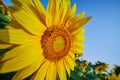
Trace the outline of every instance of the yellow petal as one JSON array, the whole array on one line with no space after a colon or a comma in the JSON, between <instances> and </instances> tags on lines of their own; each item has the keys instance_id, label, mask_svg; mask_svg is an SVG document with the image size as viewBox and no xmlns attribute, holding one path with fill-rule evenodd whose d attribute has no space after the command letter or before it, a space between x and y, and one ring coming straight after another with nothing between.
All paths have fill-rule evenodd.
<instances>
[{"instance_id":1,"label":"yellow petal","mask_svg":"<svg viewBox=\"0 0 120 80\"><path fill-rule=\"evenodd\" d=\"M72 36L72 40L80 43L84 41L85 41L85 36L84 35L85 29L84 28L76 31L75 31L71 34Z\"/></svg>"},{"instance_id":2,"label":"yellow petal","mask_svg":"<svg viewBox=\"0 0 120 80\"><path fill-rule=\"evenodd\" d=\"M10 24L4 27L7 29L23 29L23 28L16 20L12 19L13 20L9 23ZM24 30L25 32L25 29Z\"/></svg>"},{"instance_id":3,"label":"yellow petal","mask_svg":"<svg viewBox=\"0 0 120 80\"><path fill-rule=\"evenodd\" d=\"M111 76L109 75L107 75L108 80L110 80Z\"/></svg>"},{"instance_id":4,"label":"yellow petal","mask_svg":"<svg viewBox=\"0 0 120 80\"><path fill-rule=\"evenodd\" d=\"M2 56L1 55L0 62L3 61L13 58L20 55L25 54L21 52L26 50L26 47L32 46L34 44L28 43L25 44L20 46L18 46L13 49L12 49L7 52Z\"/></svg>"},{"instance_id":5,"label":"yellow petal","mask_svg":"<svg viewBox=\"0 0 120 80\"><path fill-rule=\"evenodd\" d=\"M63 20L64 21L67 10L67 2L68 1L65 0L61 1L61 5L60 8L58 16L59 15L60 24L63 24Z\"/></svg>"},{"instance_id":6,"label":"yellow petal","mask_svg":"<svg viewBox=\"0 0 120 80\"><path fill-rule=\"evenodd\" d=\"M52 21L53 23L52 19L52 16L51 15L47 13L46 16L46 24L48 28L52 26Z\"/></svg>"},{"instance_id":7,"label":"yellow petal","mask_svg":"<svg viewBox=\"0 0 120 80\"><path fill-rule=\"evenodd\" d=\"M71 9L69 13L69 17L74 16L74 15L76 11L76 4L75 2Z\"/></svg>"},{"instance_id":8,"label":"yellow petal","mask_svg":"<svg viewBox=\"0 0 120 80\"><path fill-rule=\"evenodd\" d=\"M32 0L23 0L25 1L17 0L11 0L14 6L15 7L19 10L22 9L33 14L34 13L33 10L34 12L33 7L34 7L33 2Z\"/></svg>"},{"instance_id":9,"label":"yellow petal","mask_svg":"<svg viewBox=\"0 0 120 80\"><path fill-rule=\"evenodd\" d=\"M120 74L119 74L115 80L120 80Z\"/></svg>"},{"instance_id":10,"label":"yellow petal","mask_svg":"<svg viewBox=\"0 0 120 80\"><path fill-rule=\"evenodd\" d=\"M65 68L67 72L69 77L70 77L70 68L68 67L66 61L65 63L65 59L64 62Z\"/></svg>"},{"instance_id":11,"label":"yellow petal","mask_svg":"<svg viewBox=\"0 0 120 80\"><path fill-rule=\"evenodd\" d=\"M86 12L82 12L76 16L72 17L71 18L71 19L67 21L65 25L67 28L71 25L82 19L85 13Z\"/></svg>"},{"instance_id":12,"label":"yellow petal","mask_svg":"<svg viewBox=\"0 0 120 80\"><path fill-rule=\"evenodd\" d=\"M116 74L113 72L111 75L111 80L114 80L116 78Z\"/></svg>"},{"instance_id":13,"label":"yellow petal","mask_svg":"<svg viewBox=\"0 0 120 80\"><path fill-rule=\"evenodd\" d=\"M61 0L48 0L47 10L49 14L53 15L51 16L56 16L59 10Z\"/></svg>"},{"instance_id":14,"label":"yellow petal","mask_svg":"<svg viewBox=\"0 0 120 80\"><path fill-rule=\"evenodd\" d=\"M7 43L18 44L22 44L28 41L30 41L30 35L26 34L23 30L19 29L1 29L0 32L0 41Z\"/></svg>"},{"instance_id":15,"label":"yellow petal","mask_svg":"<svg viewBox=\"0 0 120 80\"><path fill-rule=\"evenodd\" d=\"M16 29L14 27L10 26L6 25L8 26L5 26L5 29ZM10 24L12 22L11 20Z\"/></svg>"},{"instance_id":16,"label":"yellow petal","mask_svg":"<svg viewBox=\"0 0 120 80\"><path fill-rule=\"evenodd\" d=\"M76 16L71 19L70 21L74 23L80 20L84 17L85 13L84 11L82 12Z\"/></svg>"},{"instance_id":17,"label":"yellow petal","mask_svg":"<svg viewBox=\"0 0 120 80\"><path fill-rule=\"evenodd\" d=\"M69 21L74 15L76 11L76 4L75 2L71 9L68 9L68 10L65 17L65 22L64 20L65 24L66 25L67 25ZM69 3L69 2L68 1L68 3ZM70 5L69 4L69 6L70 6ZM69 7L68 6L68 8L69 8Z\"/></svg>"},{"instance_id":18,"label":"yellow petal","mask_svg":"<svg viewBox=\"0 0 120 80\"><path fill-rule=\"evenodd\" d=\"M77 37L77 36L80 37L81 35L84 35L85 29L84 28L76 31L75 31L71 34L74 37L74 36ZM78 35L79 35L79 36Z\"/></svg>"},{"instance_id":19,"label":"yellow petal","mask_svg":"<svg viewBox=\"0 0 120 80\"><path fill-rule=\"evenodd\" d=\"M83 35L81 36L77 35L80 37L75 37L71 38L74 39L72 40L80 43L85 41L85 36Z\"/></svg>"},{"instance_id":20,"label":"yellow petal","mask_svg":"<svg viewBox=\"0 0 120 80\"><path fill-rule=\"evenodd\" d=\"M76 49L74 48L82 49L82 51L85 47L83 44L77 41L74 41L72 44L72 48L73 48Z\"/></svg>"},{"instance_id":21,"label":"yellow petal","mask_svg":"<svg viewBox=\"0 0 120 80\"><path fill-rule=\"evenodd\" d=\"M37 8L40 12L41 14L41 12L45 12L45 10L41 2L39 1L41 0L35 0L33 1Z\"/></svg>"},{"instance_id":22,"label":"yellow petal","mask_svg":"<svg viewBox=\"0 0 120 80\"><path fill-rule=\"evenodd\" d=\"M58 68L58 73L60 80L67 80L65 67L62 59L58 62L58 66L57 70Z\"/></svg>"},{"instance_id":23,"label":"yellow petal","mask_svg":"<svg viewBox=\"0 0 120 80\"><path fill-rule=\"evenodd\" d=\"M46 16L47 14L45 9L44 8L44 7L40 1L41 0L33 0L33 2L35 6L38 18L39 18L41 22L45 25L47 25L46 22Z\"/></svg>"},{"instance_id":24,"label":"yellow petal","mask_svg":"<svg viewBox=\"0 0 120 80\"><path fill-rule=\"evenodd\" d=\"M68 53L71 58L75 61L75 54L73 52L69 51L69 53Z\"/></svg>"},{"instance_id":25,"label":"yellow petal","mask_svg":"<svg viewBox=\"0 0 120 80\"><path fill-rule=\"evenodd\" d=\"M12 0L13 3L15 7L19 10L21 9L26 11L28 13L34 15L32 16L36 16L36 18L38 18L44 25L45 23L45 12L44 8L40 2L39 0L33 0L35 1L31 0L23 0L25 1L19 0Z\"/></svg>"},{"instance_id":26,"label":"yellow petal","mask_svg":"<svg viewBox=\"0 0 120 80\"><path fill-rule=\"evenodd\" d=\"M45 31L46 27L41 23L37 17L29 12L28 14L27 12L23 10L15 11L18 9L14 7L9 7L9 9L12 13L17 22L21 25L22 25L23 29L24 28L31 33L35 35L42 35L39 33L43 33ZM31 18L31 16L32 16L32 17ZM18 24L18 26L19 26L19 25Z\"/></svg>"},{"instance_id":27,"label":"yellow petal","mask_svg":"<svg viewBox=\"0 0 120 80\"><path fill-rule=\"evenodd\" d=\"M55 15L56 6L56 2L57 0L52 1L54 0L48 0L47 10L49 14L54 15Z\"/></svg>"},{"instance_id":28,"label":"yellow petal","mask_svg":"<svg viewBox=\"0 0 120 80\"><path fill-rule=\"evenodd\" d=\"M75 65L76 65L74 60L69 56L66 56L65 59L66 65L72 70L74 70Z\"/></svg>"},{"instance_id":29,"label":"yellow petal","mask_svg":"<svg viewBox=\"0 0 120 80\"><path fill-rule=\"evenodd\" d=\"M69 50L72 52L76 54L81 54L82 53L82 49L84 48L79 48L83 46L80 45L79 47L75 46L71 46L73 47Z\"/></svg>"},{"instance_id":30,"label":"yellow petal","mask_svg":"<svg viewBox=\"0 0 120 80\"><path fill-rule=\"evenodd\" d=\"M47 72L48 66L49 68L50 61L45 61L47 62L43 63L43 66L42 64L39 70L34 78L34 80L45 80L45 77Z\"/></svg>"},{"instance_id":31,"label":"yellow petal","mask_svg":"<svg viewBox=\"0 0 120 80\"><path fill-rule=\"evenodd\" d=\"M91 15L90 17L84 18L77 21L69 26L68 29L71 33L79 29L85 25L91 18ZM72 23L72 22L71 21L71 23Z\"/></svg>"},{"instance_id":32,"label":"yellow petal","mask_svg":"<svg viewBox=\"0 0 120 80\"><path fill-rule=\"evenodd\" d=\"M55 25L59 22L58 17L59 10L60 4L60 0L48 0L48 2L47 11L49 16L53 16L51 18L51 22L48 23L51 24L51 23ZM55 18L52 18L53 17Z\"/></svg>"},{"instance_id":33,"label":"yellow petal","mask_svg":"<svg viewBox=\"0 0 120 80\"><path fill-rule=\"evenodd\" d=\"M57 72L56 70L56 66L55 62L50 62L50 64L48 68L46 76L46 80L56 80L56 76Z\"/></svg>"},{"instance_id":34,"label":"yellow petal","mask_svg":"<svg viewBox=\"0 0 120 80\"><path fill-rule=\"evenodd\" d=\"M56 5L55 10L55 15L53 15L54 17L54 21L53 21L55 25L58 25L59 23L59 18L58 20L59 16L58 14L59 14L60 2L60 0L56 0L55 7Z\"/></svg>"},{"instance_id":35,"label":"yellow petal","mask_svg":"<svg viewBox=\"0 0 120 80\"><path fill-rule=\"evenodd\" d=\"M34 73L40 66L44 58L43 56L39 56L39 57L34 63L29 66L18 71L15 75L12 80L17 80L21 79L22 80Z\"/></svg>"},{"instance_id":36,"label":"yellow petal","mask_svg":"<svg viewBox=\"0 0 120 80\"><path fill-rule=\"evenodd\" d=\"M38 16L34 13L36 12L33 4L32 0L23 0L25 1L19 0L11 0L13 4L14 5L7 8L11 11L9 12L14 13L16 11L23 10L29 14L32 14L34 17L34 15ZM8 8L12 8L10 7L15 7L16 9L15 8L13 12L11 9Z\"/></svg>"},{"instance_id":37,"label":"yellow petal","mask_svg":"<svg viewBox=\"0 0 120 80\"><path fill-rule=\"evenodd\" d=\"M9 48L9 49L14 45L9 44L6 44L0 43L0 49L4 49Z\"/></svg>"},{"instance_id":38,"label":"yellow petal","mask_svg":"<svg viewBox=\"0 0 120 80\"><path fill-rule=\"evenodd\" d=\"M56 0L52 1L54 0L48 0L47 10L48 14L46 16L46 23L48 27L50 27L53 21L53 15L55 15L55 6L56 8L55 3ZM54 6L54 7L53 8L53 6Z\"/></svg>"},{"instance_id":39,"label":"yellow petal","mask_svg":"<svg viewBox=\"0 0 120 80\"><path fill-rule=\"evenodd\" d=\"M1 64L0 67L0 73L5 73L19 70L24 68L30 65L38 59L41 54L42 56L42 49L41 49L39 44L36 44L32 45L28 47L26 47L26 50L23 50L19 52L17 51L16 51L12 54L16 53L20 53L22 55L19 55L11 59L1 62L0 63ZM4 55L3 56L4 58Z\"/></svg>"},{"instance_id":40,"label":"yellow petal","mask_svg":"<svg viewBox=\"0 0 120 80\"><path fill-rule=\"evenodd\" d=\"M71 7L70 2L71 4L70 0L67 0L67 12L69 12ZM72 7L73 9L73 6Z\"/></svg>"}]
</instances>

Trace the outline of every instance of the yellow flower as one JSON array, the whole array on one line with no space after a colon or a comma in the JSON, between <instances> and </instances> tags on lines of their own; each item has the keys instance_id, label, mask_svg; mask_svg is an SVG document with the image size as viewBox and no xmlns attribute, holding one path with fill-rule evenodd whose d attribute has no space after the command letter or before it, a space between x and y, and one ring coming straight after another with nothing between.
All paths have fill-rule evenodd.
<instances>
[{"instance_id":1,"label":"yellow flower","mask_svg":"<svg viewBox=\"0 0 120 80\"><path fill-rule=\"evenodd\" d=\"M100 74L108 69L109 65L107 64L97 64L99 65L95 65L94 67L97 73Z\"/></svg>"},{"instance_id":2,"label":"yellow flower","mask_svg":"<svg viewBox=\"0 0 120 80\"><path fill-rule=\"evenodd\" d=\"M88 62L86 61L82 61L84 62L80 62L80 67L81 67L83 72L85 72L88 66Z\"/></svg>"},{"instance_id":3,"label":"yellow flower","mask_svg":"<svg viewBox=\"0 0 120 80\"><path fill-rule=\"evenodd\" d=\"M0 30L0 45L4 45L4 48L8 48L8 44L11 49L11 50L6 53L2 56L0 58L0 73L5 73L14 71L18 71L17 72L13 78L13 80L20 80L25 78L33 74L31 80L56 80L56 76L59 75L60 79L61 80L67 80L66 75L66 70L69 76L70 74L70 70L74 70L75 62L75 54L81 54L84 47L82 43L84 40L84 30L82 27L89 21L91 17L83 18L84 14L84 12L81 13L76 16L75 17L76 8L76 4L74 4L71 9L70 6L70 0L49 0L48 3L47 9L44 9L44 8L39 0L12 0L12 2L14 6L9 7L9 9L11 13L14 18L7 28L8 29L4 29Z\"/></svg>"},{"instance_id":4,"label":"yellow flower","mask_svg":"<svg viewBox=\"0 0 120 80\"><path fill-rule=\"evenodd\" d=\"M120 74L117 76L113 71L112 73L107 75L108 80L120 80Z\"/></svg>"}]
</instances>

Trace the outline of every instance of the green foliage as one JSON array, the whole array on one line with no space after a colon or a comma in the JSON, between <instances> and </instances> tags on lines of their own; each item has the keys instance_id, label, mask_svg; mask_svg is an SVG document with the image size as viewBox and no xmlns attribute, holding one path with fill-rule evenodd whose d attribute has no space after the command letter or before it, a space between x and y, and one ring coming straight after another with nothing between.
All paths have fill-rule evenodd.
<instances>
[{"instance_id":1,"label":"green foliage","mask_svg":"<svg viewBox=\"0 0 120 80\"><path fill-rule=\"evenodd\" d=\"M11 22L11 18L9 17L8 17L7 13L3 13L3 11L2 13L3 7L0 7L0 28L3 28Z\"/></svg>"},{"instance_id":2,"label":"green foliage","mask_svg":"<svg viewBox=\"0 0 120 80\"><path fill-rule=\"evenodd\" d=\"M5 14L0 13L0 28L2 28L8 24L11 20L11 18L10 18Z\"/></svg>"},{"instance_id":3,"label":"green foliage","mask_svg":"<svg viewBox=\"0 0 120 80\"><path fill-rule=\"evenodd\" d=\"M70 72L72 73L71 74L70 79L67 80L107 80L105 78L106 74L103 74L99 75L101 74L96 74L95 70L94 69L94 65L93 65L90 63L88 63L88 65L85 72L84 70L83 72L81 65L80 67L80 63L83 63L87 60L81 60L83 61L77 60L76 61L77 66L76 64L75 69L75 70ZM97 62L97 64L98 64L98 63Z\"/></svg>"}]
</instances>

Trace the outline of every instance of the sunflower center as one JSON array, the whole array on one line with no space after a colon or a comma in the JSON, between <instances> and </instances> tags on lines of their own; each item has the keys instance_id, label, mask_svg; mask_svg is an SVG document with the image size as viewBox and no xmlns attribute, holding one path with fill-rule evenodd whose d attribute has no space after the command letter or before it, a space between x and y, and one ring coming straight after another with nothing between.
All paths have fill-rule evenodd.
<instances>
[{"instance_id":1,"label":"sunflower center","mask_svg":"<svg viewBox=\"0 0 120 80\"><path fill-rule=\"evenodd\" d=\"M65 46L65 41L63 37L61 36L57 36L54 42L53 47L55 52L59 52L63 50Z\"/></svg>"},{"instance_id":2,"label":"sunflower center","mask_svg":"<svg viewBox=\"0 0 120 80\"><path fill-rule=\"evenodd\" d=\"M69 32L68 33L67 29L64 28L59 26L58 27L54 27L54 26L50 28L49 28L45 31L43 37L42 35L41 43L43 50L43 54L45 58L51 61L51 60L54 61L59 60L68 54L70 47L71 40Z\"/></svg>"}]
</instances>

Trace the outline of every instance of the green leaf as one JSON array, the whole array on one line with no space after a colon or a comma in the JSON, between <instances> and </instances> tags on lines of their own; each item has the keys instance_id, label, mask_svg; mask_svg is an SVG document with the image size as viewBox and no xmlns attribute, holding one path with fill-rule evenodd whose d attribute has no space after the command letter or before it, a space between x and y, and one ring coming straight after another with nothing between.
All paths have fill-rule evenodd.
<instances>
[{"instance_id":1,"label":"green leaf","mask_svg":"<svg viewBox=\"0 0 120 80\"><path fill-rule=\"evenodd\" d=\"M0 21L9 23L11 21L11 17L10 19L6 14L0 13Z\"/></svg>"},{"instance_id":2,"label":"green leaf","mask_svg":"<svg viewBox=\"0 0 120 80\"><path fill-rule=\"evenodd\" d=\"M11 18L9 18L6 14L0 13L0 28L2 28L7 25L9 25L7 24L11 22Z\"/></svg>"}]
</instances>

